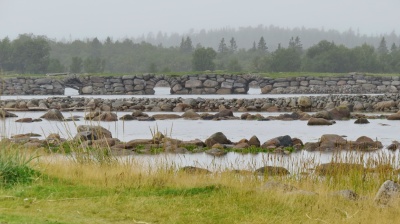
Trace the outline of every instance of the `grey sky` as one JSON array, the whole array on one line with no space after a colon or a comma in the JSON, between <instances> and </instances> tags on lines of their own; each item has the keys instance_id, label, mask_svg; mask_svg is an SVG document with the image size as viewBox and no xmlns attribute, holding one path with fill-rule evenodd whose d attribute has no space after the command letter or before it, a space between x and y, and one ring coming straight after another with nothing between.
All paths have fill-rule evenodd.
<instances>
[{"instance_id":1,"label":"grey sky","mask_svg":"<svg viewBox=\"0 0 400 224\"><path fill-rule=\"evenodd\" d=\"M169 34L173 32L186 33L192 28L195 32L201 29L216 29L225 27L236 28L244 26L272 25L287 28L299 27L333 29L341 31L350 29L358 30L363 34L377 35L391 32L395 29L399 34L400 6L399 0L267 0L172 0L43 0L0 0L0 37L8 36L14 39L18 34L31 33L38 35L45 35L51 38L87 38L98 37L102 39L109 36L119 39L125 37L136 37L149 32L157 33L161 31Z\"/></svg>"}]
</instances>

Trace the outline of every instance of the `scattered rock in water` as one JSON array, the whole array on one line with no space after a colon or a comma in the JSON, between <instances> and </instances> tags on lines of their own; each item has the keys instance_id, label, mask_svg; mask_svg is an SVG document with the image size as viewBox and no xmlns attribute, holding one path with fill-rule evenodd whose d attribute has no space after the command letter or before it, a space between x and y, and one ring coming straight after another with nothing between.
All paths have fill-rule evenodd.
<instances>
[{"instance_id":1,"label":"scattered rock in water","mask_svg":"<svg viewBox=\"0 0 400 224\"><path fill-rule=\"evenodd\" d=\"M260 147L260 143L261 145L259 138L258 140L257 136L254 135L249 139L248 144L250 146Z\"/></svg>"},{"instance_id":2,"label":"scattered rock in water","mask_svg":"<svg viewBox=\"0 0 400 224\"><path fill-rule=\"evenodd\" d=\"M112 138L112 136L111 132L101 126L87 125L79 125L77 128L77 134L74 139L78 139L86 141L87 140L94 140L106 138Z\"/></svg>"},{"instance_id":3,"label":"scattered rock in water","mask_svg":"<svg viewBox=\"0 0 400 224\"><path fill-rule=\"evenodd\" d=\"M222 132L219 132L215 133L205 140L205 143L207 147L211 147L215 144L219 143L220 144L229 144L233 143L229 140L227 138Z\"/></svg>"},{"instance_id":4,"label":"scattered rock in water","mask_svg":"<svg viewBox=\"0 0 400 224\"><path fill-rule=\"evenodd\" d=\"M394 200L399 199L400 185L400 184L390 180L387 180L382 184L374 198L375 203L380 206L387 206L391 204Z\"/></svg>"},{"instance_id":5,"label":"scattered rock in water","mask_svg":"<svg viewBox=\"0 0 400 224\"><path fill-rule=\"evenodd\" d=\"M400 143L398 141L394 141L388 146L387 147L388 149L394 151L398 149L400 145Z\"/></svg>"},{"instance_id":6,"label":"scattered rock in water","mask_svg":"<svg viewBox=\"0 0 400 224\"><path fill-rule=\"evenodd\" d=\"M214 118L221 118L230 117L234 117L233 114L232 110L224 109L214 115Z\"/></svg>"},{"instance_id":7,"label":"scattered rock in water","mask_svg":"<svg viewBox=\"0 0 400 224\"><path fill-rule=\"evenodd\" d=\"M227 154L224 149L216 148L212 148L210 149L205 151L205 153L206 153L213 156L222 156Z\"/></svg>"},{"instance_id":8,"label":"scattered rock in water","mask_svg":"<svg viewBox=\"0 0 400 224\"><path fill-rule=\"evenodd\" d=\"M373 107L374 110L380 111L384 111L391 108L396 106L396 105L395 101L391 100L389 101L383 101L376 103Z\"/></svg>"},{"instance_id":9,"label":"scattered rock in water","mask_svg":"<svg viewBox=\"0 0 400 224\"><path fill-rule=\"evenodd\" d=\"M309 119L307 125L312 126L327 125L332 125L333 123L333 122L323 118L315 118L313 117Z\"/></svg>"},{"instance_id":10,"label":"scattered rock in water","mask_svg":"<svg viewBox=\"0 0 400 224\"><path fill-rule=\"evenodd\" d=\"M132 120L136 120L136 118L130 114L125 114L127 115L123 115L123 116L119 118L119 120L128 121Z\"/></svg>"},{"instance_id":11,"label":"scattered rock in water","mask_svg":"<svg viewBox=\"0 0 400 224\"><path fill-rule=\"evenodd\" d=\"M135 118L139 121L155 121L154 117L137 117Z\"/></svg>"},{"instance_id":12,"label":"scattered rock in water","mask_svg":"<svg viewBox=\"0 0 400 224\"><path fill-rule=\"evenodd\" d=\"M383 146L381 142L379 141L375 141L370 138L366 136L361 136L354 142L349 142L350 148L355 150L370 151L371 151L383 148Z\"/></svg>"},{"instance_id":13,"label":"scattered rock in water","mask_svg":"<svg viewBox=\"0 0 400 224\"><path fill-rule=\"evenodd\" d=\"M273 176L281 176L290 174L290 173L286 168L273 166L265 166L260 168L259 168L254 172L258 175Z\"/></svg>"},{"instance_id":14,"label":"scattered rock in water","mask_svg":"<svg viewBox=\"0 0 400 224\"><path fill-rule=\"evenodd\" d=\"M154 118L156 120L161 120L174 119L178 119L183 118L179 115L175 114L156 114L151 117Z\"/></svg>"},{"instance_id":15,"label":"scattered rock in water","mask_svg":"<svg viewBox=\"0 0 400 224\"><path fill-rule=\"evenodd\" d=\"M93 118L92 117L92 121L104 121L109 122L114 121L118 121L118 117L116 113L110 112L103 112L101 113L97 116Z\"/></svg>"},{"instance_id":16,"label":"scattered rock in water","mask_svg":"<svg viewBox=\"0 0 400 224\"><path fill-rule=\"evenodd\" d=\"M319 150L324 151L329 151L337 149L346 149L347 140L345 139L341 136L334 134L326 134L321 136L319 144Z\"/></svg>"},{"instance_id":17,"label":"scattered rock in water","mask_svg":"<svg viewBox=\"0 0 400 224\"><path fill-rule=\"evenodd\" d=\"M281 136L274 138L271 139L263 143L261 147L264 148L270 148L272 146L276 148L279 147L288 147L293 146L292 138L290 136L286 135L285 136Z\"/></svg>"},{"instance_id":18,"label":"scattered rock in water","mask_svg":"<svg viewBox=\"0 0 400 224\"><path fill-rule=\"evenodd\" d=\"M313 116L313 118L321 118L327 120L332 120L332 118L331 114L327 111L320 111L316 113Z\"/></svg>"},{"instance_id":19,"label":"scattered rock in water","mask_svg":"<svg viewBox=\"0 0 400 224\"><path fill-rule=\"evenodd\" d=\"M397 112L397 113L389 115L388 117L387 115L387 120L400 120L400 111Z\"/></svg>"},{"instance_id":20,"label":"scattered rock in water","mask_svg":"<svg viewBox=\"0 0 400 224\"><path fill-rule=\"evenodd\" d=\"M370 123L367 118L360 118L356 119L357 120L353 123L358 124L366 124Z\"/></svg>"},{"instance_id":21,"label":"scattered rock in water","mask_svg":"<svg viewBox=\"0 0 400 224\"><path fill-rule=\"evenodd\" d=\"M309 151L310 152L319 150L319 142L308 142L304 144L303 150Z\"/></svg>"},{"instance_id":22,"label":"scattered rock in water","mask_svg":"<svg viewBox=\"0 0 400 224\"><path fill-rule=\"evenodd\" d=\"M346 105L341 105L339 106L334 108L328 111L328 112L331 116L333 120L346 120L350 119L350 110L348 106Z\"/></svg>"},{"instance_id":23,"label":"scattered rock in water","mask_svg":"<svg viewBox=\"0 0 400 224\"><path fill-rule=\"evenodd\" d=\"M193 146L204 147L207 145L204 142L198 139L193 139L195 140L184 141L183 140L180 144L181 147Z\"/></svg>"},{"instance_id":24,"label":"scattered rock in water","mask_svg":"<svg viewBox=\"0 0 400 224\"><path fill-rule=\"evenodd\" d=\"M31 118L23 118L15 120L15 122L24 123L32 123L33 121L33 119Z\"/></svg>"},{"instance_id":25,"label":"scattered rock in water","mask_svg":"<svg viewBox=\"0 0 400 224\"><path fill-rule=\"evenodd\" d=\"M129 141L126 143L125 144L127 148L135 148L140 145L142 146L145 145L154 144L153 139L135 139L130 141Z\"/></svg>"},{"instance_id":26,"label":"scattered rock in water","mask_svg":"<svg viewBox=\"0 0 400 224\"><path fill-rule=\"evenodd\" d=\"M49 111L40 117L41 118L48 120L55 121L62 121L64 120L64 116L63 115L59 110L55 109L50 109Z\"/></svg>"},{"instance_id":27,"label":"scattered rock in water","mask_svg":"<svg viewBox=\"0 0 400 224\"><path fill-rule=\"evenodd\" d=\"M182 118L187 119L199 119L200 117L200 115L193 110L191 109L186 111L185 111L182 116Z\"/></svg>"},{"instance_id":28,"label":"scattered rock in water","mask_svg":"<svg viewBox=\"0 0 400 224\"><path fill-rule=\"evenodd\" d=\"M310 97L308 96L300 96L297 101L297 104L301 111L311 111L312 101Z\"/></svg>"},{"instance_id":29,"label":"scattered rock in water","mask_svg":"<svg viewBox=\"0 0 400 224\"><path fill-rule=\"evenodd\" d=\"M209 170L202 168L195 167L191 166L186 166L179 169L179 170L186 173L193 174L210 174L211 172Z\"/></svg>"}]
</instances>

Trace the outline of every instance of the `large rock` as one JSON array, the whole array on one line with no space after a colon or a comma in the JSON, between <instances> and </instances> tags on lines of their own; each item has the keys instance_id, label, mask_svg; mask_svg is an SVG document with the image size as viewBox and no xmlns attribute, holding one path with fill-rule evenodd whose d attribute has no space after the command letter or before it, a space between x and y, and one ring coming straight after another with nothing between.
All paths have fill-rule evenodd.
<instances>
[{"instance_id":1,"label":"large rock","mask_svg":"<svg viewBox=\"0 0 400 224\"><path fill-rule=\"evenodd\" d=\"M388 117L387 115L387 120L400 120L400 111L397 112L397 113L389 115Z\"/></svg>"},{"instance_id":2,"label":"large rock","mask_svg":"<svg viewBox=\"0 0 400 224\"><path fill-rule=\"evenodd\" d=\"M102 112L102 113L92 119L94 121L105 121L109 122L114 121L118 121L118 117L117 114L116 114L112 112Z\"/></svg>"},{"instance_id":3,"label":"large rock","mask_svg":"<svg viewBox=\"0 0 400 224\"><path fill-rule=\"evenodd\" d=\"M375 141L372 139L366 136L360 136L355 142L351 142L350 146L352 149L366 151L371 151L383 148L383 146L381 142L379 141Z\"/></svg>"},{"instance_id":4,"label":"large rock","mask_svg":"<svg viewBox=\"0 0 400 224\"><path fill-rule=\"evenodd\" d=\"M250 146L260 147L260 141L257 137L257 136L254 135L249 139L248 144Z\"/></svg>"},{"instance_id":5,"label":"large rock","mask_svg":"<svg viewBox=\"0 0 400 224\"><path fill-rule=\"evenodd\" d=\"M346 120L350 119L350 110L348 106L344 105L340 105L340 106L334 108L328 111L330 114L332 118L332 119L337 120Z\"/></svg>"},{"instance_id":6,"label":"large rock","mask_svg":"<svg viewBox=\"0 0 400 224\"><path fill-rule=\"evenodd\" d=\"M215 133L205 140L205 145L206 143L207 147L211 147L216 144L218 143L221 144L231 144L231 141L227 139L227 138L222 132L218 132L216 133Z\"/></svg>"},{"instance_id":7,"label":"large rock","mask_svg":"<svg viewBox=\"0 0 400 224\"><path fill-rule=\"evenodd\" d=\"M224 109L214 115L215 118L229 117L233 117L233 113L232 111L227 109Z\"/></svg>"},{"instance_id":8,"label":"large rock","mask_svg":"<svg viewBox=\"0 0 400 224\"><path fill-rule=\"evenodd\" d=\"M88 125L79 125L77 128L78 135L75 137L82 140L94 140L106 138L112 138L112 136L111 132L104 128L100 126Z\"/></svg>"},{"instance_id":9,"label":"large rock","mask_svg":"<svg viewBox=\"0 0 400 224\"><path fill-rule=\"evenodd\" d=\"M290 173L287 169L282 167L269 166L265 166L260 168L259 167L256 171L255 169L255 173L259 175L274 176L281 176L290 174Z\"/></svg>"},{"instance_id":10,"label":"large rock","mask_svg":"<svg viewBox=\"0 0 400 224\"><path fill-rule=\"evenodd\" d=\"M191 109L192 110L188 110L181 116L185 119L196 119L200 118L200 115L193 110Z\"/></svg>"},{"instance_id":11,"label":"large rock","mask_svg":"<svg viewBox=\"0 0 400 224\"><path fill-rule=\"evenodd\" d=\"M400 186L400 184L393 182L395 181L388 180L384 182L379 189L374 199L374 200L377 205L384 206L390 205L390 203L399 198Z\"/></svg>"},{"instance_id":12,"label":"large rock","mask_svg":"<svg viewBox=\"0 0 400 224\"><path fill-rule=\"evenodd\" d=\"M93 87L91 86L86 86L81 89L82 94L89 94L93 93Z\"/></svg>"},{"instance_id":13,"label":"large rock","mask_svg":"<svg viewBox=\"0 0 400 224\"><path fill-rule=\"evenodd\" d=\"M320 141L319 149L324 151L328 151L336 149L344 149L346 148L347 140L340 136L335 134L326 134L321 136Z\"/></svg>"},{"instance_id":14,"label":"large rock","mask_svg":"<svg viewBox=\"0 0 400 224\"><path fill-rule=\"evenodd\" d=\"M385 101L379 102L377 103L373 106L374 110L382 111L387 110L391 108L396 106L396 105L395 101L391 100L389 101Z\"/></svg>"},{"instance_id":15,"label":"large rock","mask_svg":"<svg viewBox=\"0 0 400 224\"><path fill-rule=\"evenodd\" d=\"M309 109L311 109L312 103L311 98L308 96L300 96L297 101L298 106L298 108L299 106L302 111Z\"/></svg>"},{"instance_id":16,"label":"large rock","mask_svg":"<svg viewBox=\"0 0 400 224\"><path fill-rule=\"evenodd\" d=\"M323 118L315 118L313 117L309 119L307 125L311 126L326 125L331 125L334 123L330 121Z\"/></svg>"},{"instance_id":17,"label":"large rock","mask_svg":"<svg viewBox=\"0 0 400 224\"><path fill-rule=\"evenodd\" d=\"M262 148L266 148L275 147L273 148L282 147L286 147L293 146L292 138L290 136L286 135L285 136L281 136L274 138L271 139L263 143Z\"/></svg>"},{"instance_id":18,"label":"large rock","mask_svg":"<svg viewBox=\"0 0 400 224\"><path fill-rule=\"evenodd\" d=\"M312 116L315 118L322 118L328 120L332 120L332 118L331 114L327 111L320 111L318 112L314 115Z\"/></svg>"},{"instance_id":19,"label":"large rock","mask_svg":"<svg viewBox=\"0 0 400 224\"><path fill-rule=\"evenodd\" d=\"M50 110L46 113L39 118L41 118L49 120L58 121L62 121L64 120L64 116L63 115L59 110L55 109L52 109Z\"/></svg>"}]
</instances>

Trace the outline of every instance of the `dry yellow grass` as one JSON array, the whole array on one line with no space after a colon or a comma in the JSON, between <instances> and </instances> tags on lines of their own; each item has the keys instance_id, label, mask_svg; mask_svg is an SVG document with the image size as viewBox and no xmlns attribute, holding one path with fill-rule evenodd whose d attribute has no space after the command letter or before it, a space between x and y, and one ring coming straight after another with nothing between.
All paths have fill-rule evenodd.
<instances>
[{"instance_id":1,"label":"dry yellow grass","mask_svg":"<svg viewBox=\"0 0 400 224\"><path fill-rule=\"evenodd\" d=\"M173 162L161 161L156 165L151 167L136 159L105 163L85 161L81 163L59 155L44 156L30 165L43 174L36 181L28 185L17 185L12 188L0 188L0 222L7 223L400 223L398 212L400 205L397 201L389 207L382 208L375 205L373 199L376 192L385 179L396 179L397 175L386 166L395 162L392 157L379 156L372 160L349 153L345 158L336 157L334 162L361 162L370 168L362 171L338 168L332 175L325 177L310 175L294 175L282 177L259 177L250 172L236 173L228 171L216 172L211 174L178 172ZM359 199L354 201L331 195L334 191L350 189L361 195ZM302 191L285 191L283 187L273 188L265 188L265 182L274 181L292 186ZM315 161L297 161L301 172ZM381 168L373 170L379 164Z\"/></svg>"}]
</instances>

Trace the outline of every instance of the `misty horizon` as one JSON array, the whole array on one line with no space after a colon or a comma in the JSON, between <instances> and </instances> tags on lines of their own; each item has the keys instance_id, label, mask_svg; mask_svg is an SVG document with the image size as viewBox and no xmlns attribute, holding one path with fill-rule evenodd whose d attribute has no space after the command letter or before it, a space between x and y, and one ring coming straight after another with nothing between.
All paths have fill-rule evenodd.
<instances>
[{"instance_id":1,"label":"misty horizon","mask_svg":"<svg viewBox=\"0 0 400 224\"><path fill-rule=\"evenodd\" d=\"M16 38L19 34L30 33L37 35L44 35L51 39L60 40L96 38L103 40L109 36L115 39L138 38L152 33L156 36L159 32L169 35L179 34L186 35L197 32L224 29L238 29L242 27L273 26L285 29L302 29L335 30L341 33L351 30L361 35L374 36L389 35L396 32L397 10L400 6L400 2L395 0L386 0L377 2L372 0L360 0L350 1L340 0L332 2L313 0L302 1L284 0L277 2L272 1L252 0L244 2L234 2L225 0L217 1L208 0L187 2L183 0L173 0L166 2L161 0L147 1L129 1L117 0L112 2L106 1L79 1L75 0L65 1L37 0L39 1L9 0L1 0L0 5L0 37L3 38L7 36L12 39Z\"/></svg>"}]
</instances>

